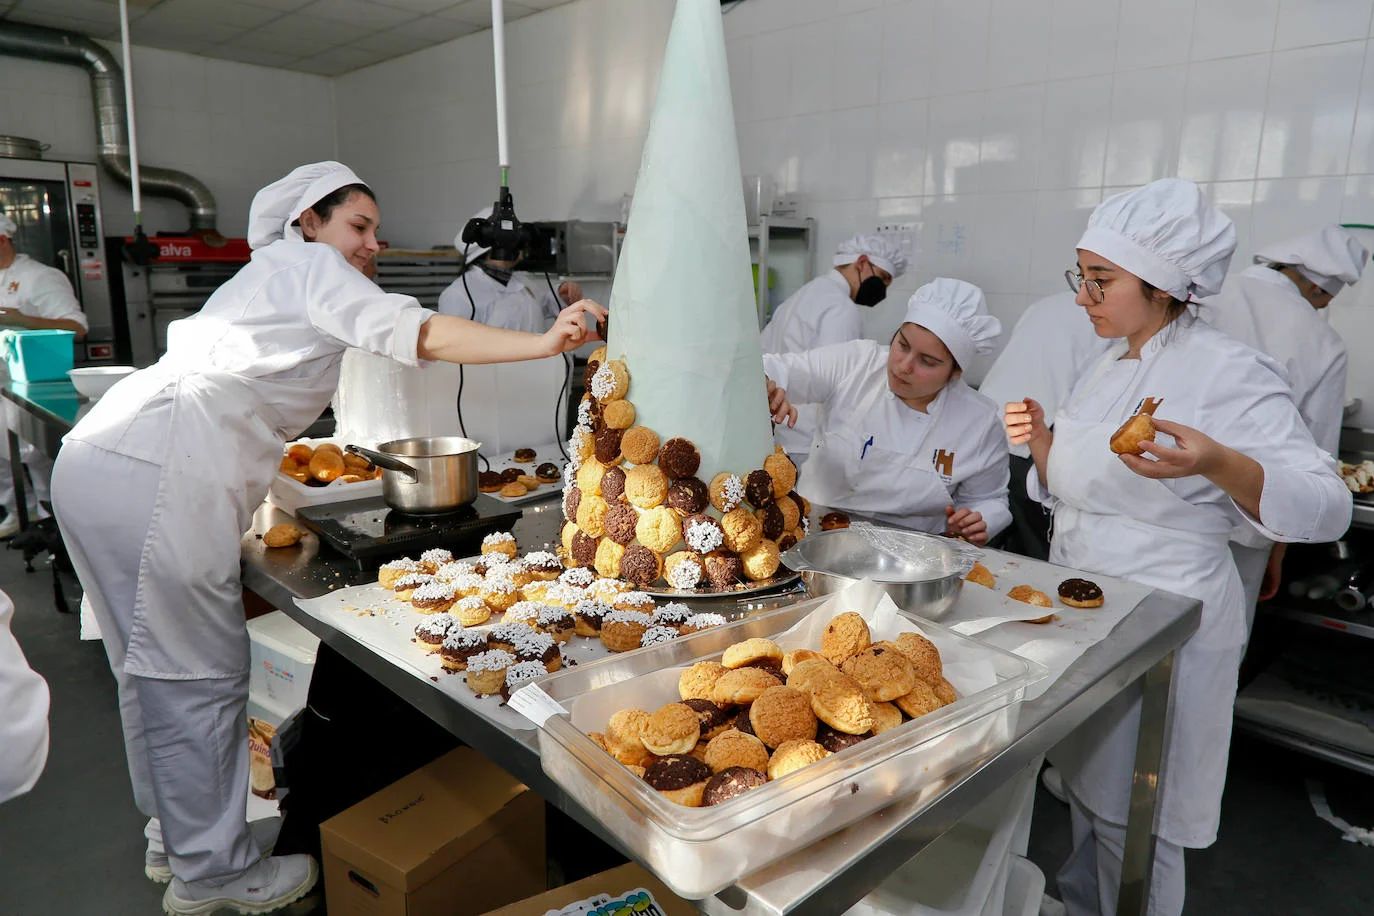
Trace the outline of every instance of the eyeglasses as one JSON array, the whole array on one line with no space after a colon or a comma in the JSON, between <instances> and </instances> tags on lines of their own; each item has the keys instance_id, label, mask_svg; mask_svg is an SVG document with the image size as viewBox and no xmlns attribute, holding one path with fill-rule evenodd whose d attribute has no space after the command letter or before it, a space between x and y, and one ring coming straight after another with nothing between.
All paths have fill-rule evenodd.
<instances>
[{"instance_id":1,"label":"eyeglasses","mask_svg":"<svg viewBox=\"0 0 1374 916\"><path fill-rule=\"evenodd\" d=\"M1103 303L1105 296L1103 288L1099 282L1085 277L1081 274L1072 269L1067 269L1064 274L1066 280L1071 290L1076 294L1086 285L1090 297L1095 304Z\"/></svg>"}]
</instances>

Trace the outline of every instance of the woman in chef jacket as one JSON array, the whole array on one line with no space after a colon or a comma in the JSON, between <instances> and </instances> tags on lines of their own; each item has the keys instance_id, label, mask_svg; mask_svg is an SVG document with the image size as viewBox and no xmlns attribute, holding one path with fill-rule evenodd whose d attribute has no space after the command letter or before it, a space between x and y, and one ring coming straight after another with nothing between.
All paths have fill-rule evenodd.
<instances>
[{"instance_id":1,"label":"woman in chef jacket","mask_svg":"<svg viewBox=\"0 0 1374 916\"><path fill-rule=\"evenodd\" d=\"M1329 456L1314 444L1275 362L1189 315L1188 301L1217 292L1235 245L1235 229L1192 182L1169 178L1107 199L1095 210L1077 247L1078 267L1067 276L1099 337L1121 339L1085 371L1048 429L1041 407L1031 400L1006 405L1006 427L1012 444L1027 443L1035 464L1027 485L1055 511L1050 560L1056 564L1133 581L1199 599L1203 603L1200 627L1176 654L1171 733L1160 796L1150 913L1178 914L1184 899L1183 848L1206 848L1216 837L1245 625L1241 584L1226 542L1241 519L1277 541L1325 541L1339 536L1350 522L1351 502ZM1057 880L1070 915L1113 911L1118 891L1141 696L1132 688L1101 710L1048 755L1063 772L1072 809L1074 849ZM1158 441L1144 443L1142 455L1114 455L1108 442L1121 424L1143 408L1153 410Z\"/></svg>"},{"instance_id":2,"label":"woman in chef jacket","mask_svg":"<svg viewBox=\"0 0 1374 916\"><path fill-rule=\"evenodd\" d=\"M799 494L822 506L921 531L959 536L981 546L1009 524L1007 447L997 406L968 386L960 376L976 354L990 352L1000 332L1000 322L988 313L982 290L961 280L937 278L911 296L905 318L887 347L865 339L789 354L764 354L764 367L769 380L770 408L776 417L790 417L796 404L818 404L822 419L797 485Z\"/></svg>"},{"instance_id":3,"label":"woman in chef jacket","mask_svg":"<svg viewBox=\"0 0 1374 916\"><path fill-rule=\"evenodd\" d=\"M485 362L531 359L558 354L588 340L583 315L604 316L601 306L586 302L567 308L542 336L497 329L428 311L408 296L383 293L362 273L376 252L380 214L373 194L348 167L331 161L301 167L256 194L249 214L250 263L214 293L199 313L169 326L167 353L158 363L120 382L72 429L57 462L52 485L56 514L76 570L91 599L118 684L128 760L139 809L149 816L147 876L172 882L163 899L167 913L204 912L214 904L267 909L299 898L316 879L316 864L307 856L263 857L247 829L244 816L249 767L245 726L250 646L241 605L240 540L278 467L284 444L318 418L336 388L343 350L354 346L414 366L422 360Z\"/></svg>"}]
</instances>

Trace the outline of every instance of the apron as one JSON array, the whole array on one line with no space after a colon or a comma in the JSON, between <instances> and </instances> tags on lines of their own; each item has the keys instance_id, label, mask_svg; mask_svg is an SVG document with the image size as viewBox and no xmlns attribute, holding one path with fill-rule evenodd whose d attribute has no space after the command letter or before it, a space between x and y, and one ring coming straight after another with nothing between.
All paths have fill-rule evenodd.
<instances>
[{"instance_id":1,"label":"apron","mask_svg":"<svg viewBox=\"0 0 1374 916\"><path fill-rule=\"evenodd\" d=\"M284 442L319 416L335 386L336 374L327 369L318 376L279 381L241 377L221 372L179 370L165 361L145 371L163 373L173 406L165 428L165 449L152 518L141 554L137 592L125 670L134 675L168 679L226 678L243 675L249 668L249 642L242 603L240 562L242 534L251 527L253 511L263 501L278 467Z\"/></svg>"},{"instance_id":2,"label":"apron","mask_svg":"<svg viewBox=\"0 0 1374 916\"><path fill-rule=\"evenodd\" d=\"M1205 847L1215 840L1225 777L1237 676L1245 631L1241 584L1228 548L1231 521L1186 502L1162 482L1135 475L1110 451L1109 441L1119 424L1072 419L1061 414L1056 418L1047 474L1050 491L1057 497L1049 562L1089 572L1119 577L1203 601L1200 629L1176 652L1173 702L1156 833L1177 846ZM1125 691L1066 738L1048 756L1063 771L1072 791L1097 817L1126 825L1141 701L1138 685Z\"/></svg>"},{"instance_id":3,"label":"apron","mask_svg":"<svg viewBox=\"0 0 1374 916\"><path fill-rule=\"evenodd\" d=\"M945 508L954 502L948 487L923 449L941 418L941 405L934 404L925 436L912 448L898 451L869 441L872 432L862 426L862 419L873 414L881 399L890 393L885 385L877 385L861 401L847 418L838 418L828 409L827 427L817 433L798 492L818 505L885 520L928 533L943 534L946 529Z\"/></svg>"}]
</instances>

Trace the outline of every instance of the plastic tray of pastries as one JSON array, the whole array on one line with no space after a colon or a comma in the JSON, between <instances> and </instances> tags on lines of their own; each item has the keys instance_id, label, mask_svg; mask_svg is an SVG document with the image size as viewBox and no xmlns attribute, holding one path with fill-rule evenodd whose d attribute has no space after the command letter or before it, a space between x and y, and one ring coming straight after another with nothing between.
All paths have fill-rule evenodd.
<instances>
[{"instance_id":1,"label":"plastic tray of pastries","mask_svg":"<svg viewBox=\"0 0 1374 916\"><path fill-rule=\"evenodd\" d=\"M1006 747L1014 733L1018 711L1027 686L1045 676L1044 667L888 605L903 629L919 629L946 655L978 663L985 687L966 693L952 677L960 697L953 703L715 807L688 808L667 799L601 749L585 732L602 730L609 707L653 709L678 697L661 697L665 672L719 657L726 647L753 636L772 637L785 649L807 646L805 640L785 632L814 625L820 614L825 621L846 610L856 610L869 619L884 598L869 582L863 582L839 595L808 600L656 646L626 653L592 666L565 669L539 681L538 688L564 709L546 718L537 733L543 770L678 894L691 900L710 896L746 874L766 866L894 802L928 793L932 802L942 789L940 777ZM857 589L868 589L862 602L852 600Z\"/></svg>"}]
</instances>

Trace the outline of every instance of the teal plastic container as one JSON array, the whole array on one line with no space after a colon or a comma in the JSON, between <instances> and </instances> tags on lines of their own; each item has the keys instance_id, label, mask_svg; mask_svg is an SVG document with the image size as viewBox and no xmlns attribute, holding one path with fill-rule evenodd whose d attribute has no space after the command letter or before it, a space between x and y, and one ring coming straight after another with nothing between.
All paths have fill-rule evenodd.
<instances>
[{"instance_id":1,"label":"teal plastic container","mask_svg":"<svg viewBox=\"0 0 1374 916\"><path fill-rule=\"evenodd\" d=\"M65 330L28 330L6 329L0 332L0 351L3 355L11 379L21 382L67 381L67 372L73 368L74 358L74 332Z\"/></svg>"}]
</instances>

